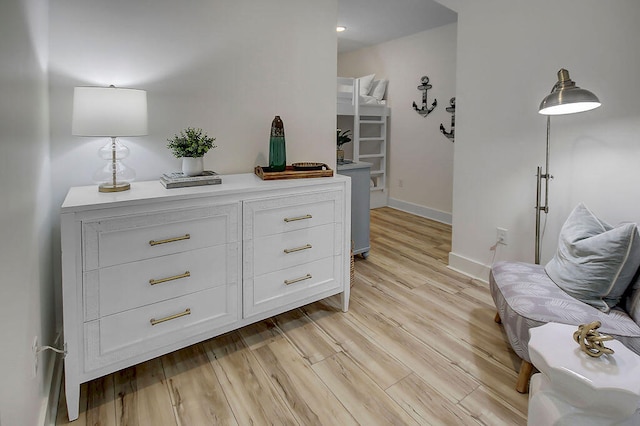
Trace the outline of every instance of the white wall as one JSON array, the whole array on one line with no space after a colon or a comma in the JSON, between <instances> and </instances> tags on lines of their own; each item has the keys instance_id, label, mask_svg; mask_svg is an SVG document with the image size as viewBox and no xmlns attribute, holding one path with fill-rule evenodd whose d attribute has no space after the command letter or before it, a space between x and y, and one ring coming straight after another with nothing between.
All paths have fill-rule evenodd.
<instances>
[{"instance_id":1,"label":"white wall","mask_svg":"<svg viewBox=\"0 0 640 426\"><path fill-rule=\"evenodd\" d=\"M567 68L578 86L591 90L600 98L603 107L586 113L552 118L550 171L555 177L550 184L550 209L542 251L542 264L554 255L559 229L573 207L582 201L603 219L613 224L623 221L638 221L640 214L639 182L640 88L636 83L640 70L640 53L635 42L640 39L640 3L634 0L618 0L610 2L583 0L516 2L505 0L492 0L481 2L455 2L458 19L457 94L458 103L454 166L453 241L450 265L467 273L487 278L487 268L494 254L488 249L496 240L496 226L507 228L509 232L509 246L499 248L495 258L533 262L534 240L535 170L544 163L546 118L536 113L540 102L550 91L560 68Z\"/></svg>"},{"instance_id":2,"label":"white wall","mask_svg":"<svg viewBox=\"0 0 640 426\"><path fill-rule=\"evenodd\" d=\"M34 358L31 348L34 336L39 336L39 344L54 345L55 329L51 259L51 240L53 221L57 220L51 202L47 94L47 0L3 1L0 14L0 26L2 33L0 40L0 85L2 92L0 99L0 204L0 290L0 382L0 422L3 426L34 425L41 420L41 410L47 401L51 374L49 353L40 355L38 375L33 374Z\"/></svg>"},{"instance_id":3,"label":"white wall","mask_svg":"<svg viewBox=\"0 0 640 426\"><path fill-rule=\"evenodd\" d=\"M149 114L149 136L124 139L132 151L127 163L137 171L138 180L157 179L163 172L178 170L181 164L166 148L166 139L187 126L200 127L216 138L218 147L205 156L205 166L220 173L252 172L255 165L268 163L268 144L271 121L277 114L284 120L288 161L319 161L335 165L334 129L335 121L336 20L337 1L290 0L190 1L101 0L97 1L70 0L51 3L51 86L54 201L57 206L70 186L91 184L92 173L103 164L95 153L107 140L71 136L72 87L80 85L114 85L148 90Z\"/></svg>"},{"instance_id":4,"label":"white wall","mask_svg":"<svg viewBox=\"0 0 640 426\"><path fill-rule=\"evenodd\" d=\"M451 115L444 109L449 106L449 99L455 96L456 44L457 24L451 24L338 56L338 75L354 77L375 73L377 78L389 78L389 84L387 98L393 112L389 121L388 174L389 204L450 223L452 208L453 180L453 143L440 132L439 127L441 123L450 131ZM439 104L428 117L423 117L413 110L412 103L422 106L422 92L417 89L422 75L427 75L433 88L428 91L428 107L436 98Z\"/></svg>"}]
</instances>

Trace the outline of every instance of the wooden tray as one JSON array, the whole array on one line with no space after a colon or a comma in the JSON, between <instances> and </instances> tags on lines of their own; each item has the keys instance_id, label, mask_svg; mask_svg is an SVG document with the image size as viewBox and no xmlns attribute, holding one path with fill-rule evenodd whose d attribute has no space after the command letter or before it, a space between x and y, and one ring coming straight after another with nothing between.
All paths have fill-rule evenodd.
<instances>
[{"instance_id":1,"label":"wooden tray","mask_svg":"<svg viewBox=\"0 0 640 426\"><path fill-rule=\"evenodd\" d=\"M263 180L295 179L300 178L333 177L333 170L332 170L326 166L326 170L296 170L291 166L286 166L285 171L279 172L271 172L267 166L256 166L254 170L255 174Z\"/></svg>"}]
</instances>

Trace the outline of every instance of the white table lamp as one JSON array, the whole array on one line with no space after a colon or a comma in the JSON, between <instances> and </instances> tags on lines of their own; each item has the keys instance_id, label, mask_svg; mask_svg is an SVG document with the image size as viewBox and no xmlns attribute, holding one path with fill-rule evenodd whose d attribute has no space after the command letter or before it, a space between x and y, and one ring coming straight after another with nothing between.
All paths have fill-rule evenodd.
<instances>
[{"instance_id":1,"label":"white table lamp","mask_svg":"<svg viewBox=\"0 0 640 426\"><path fill-rule=\"evenodd\" d=\"M130 168L124 165L121 160L128 155L129 149L117 141L116 137L127 136L139 136L146 135L148 126L147 107L147 96L144 90L111 87L74 87L74 93L72 123L72 134L77 136L110 137L111 141L99 150L100 157L110 162L93 176L100 183L99 192L118 192L130 189L130 181L135 178L135 172Z\"/></svg>"}]
</instances>

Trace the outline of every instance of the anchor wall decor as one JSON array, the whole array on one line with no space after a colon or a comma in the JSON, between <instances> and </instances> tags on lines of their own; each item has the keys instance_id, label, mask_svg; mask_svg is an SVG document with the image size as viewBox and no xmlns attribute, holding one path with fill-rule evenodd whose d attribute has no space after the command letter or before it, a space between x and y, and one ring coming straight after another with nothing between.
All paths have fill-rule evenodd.
<instances>
[{"instance_id":1,"label":"anchor wall decor","mask_svg":"<svg viewBox=\"0 0 640 426\"><path fill-rule=\"evenodd\" d=\"M413 101L413 107L416 112L424 117L431 113L437 105L437 101L435 98L430 108L427 105L427 91L433 87L429 82L429 76L422 76L420 82L421 80L421 85L418 86L417 89L423 91L422 98L422 107L418 108L417 104Z\"/></svg>"},{"instance_id":2,"label":"anchor wall decor","mask_svg":"<svg viewBox=\"0 0 640 426\"><path fill-rule=\"evenodd\" d=\"M452 97L450 100L450 107L445 108L446 111L452 114L451 119L451 131L449 132L446 131L444 126L441 122L440 127L440 131L449 139L454 143L455 125L455 116L456 102L456 98Z\"/></svg>"}]
</instances>

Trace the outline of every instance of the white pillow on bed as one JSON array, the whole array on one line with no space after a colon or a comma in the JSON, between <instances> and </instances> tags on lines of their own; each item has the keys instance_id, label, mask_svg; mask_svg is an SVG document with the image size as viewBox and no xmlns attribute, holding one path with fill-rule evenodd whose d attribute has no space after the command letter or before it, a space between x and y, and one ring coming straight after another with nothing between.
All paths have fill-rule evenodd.
<instances>
[{"instance_id":1,"label":"white pillow on bed","mask_svg":"<svg viewBox=\"0 0 640 426\"><path fill-rule=\"evenodd\" d=\"M358 79L360 83L359 95L365 96L369 95L369 94L373 80L374 80L375 74L371 74L371 75L364 76L359 78Z\"/></svg>"},{"instance_id":2,"label":"white pillow on bed","mask_svg":"<svg viewBox=\"0 0 640 426\"><path fill-rule=\"evenodd\" d=\"M388 82L385 78L380 80L374 80L371 85L369 95L374 97L379 101L383 100Z\"/></svg>"},{"instance_id":3,"label":"white pillow on bed","mask_svg":"<svg viewBox=\"0 0 640 426\"><path fill-rule=\"evenodd\" d=\"M374 97L372 96L359 96L359 102L362 106L363 104L368 105L380 105L385 103L385 101L380 101Z\"/></svg>"}]
</instances>

